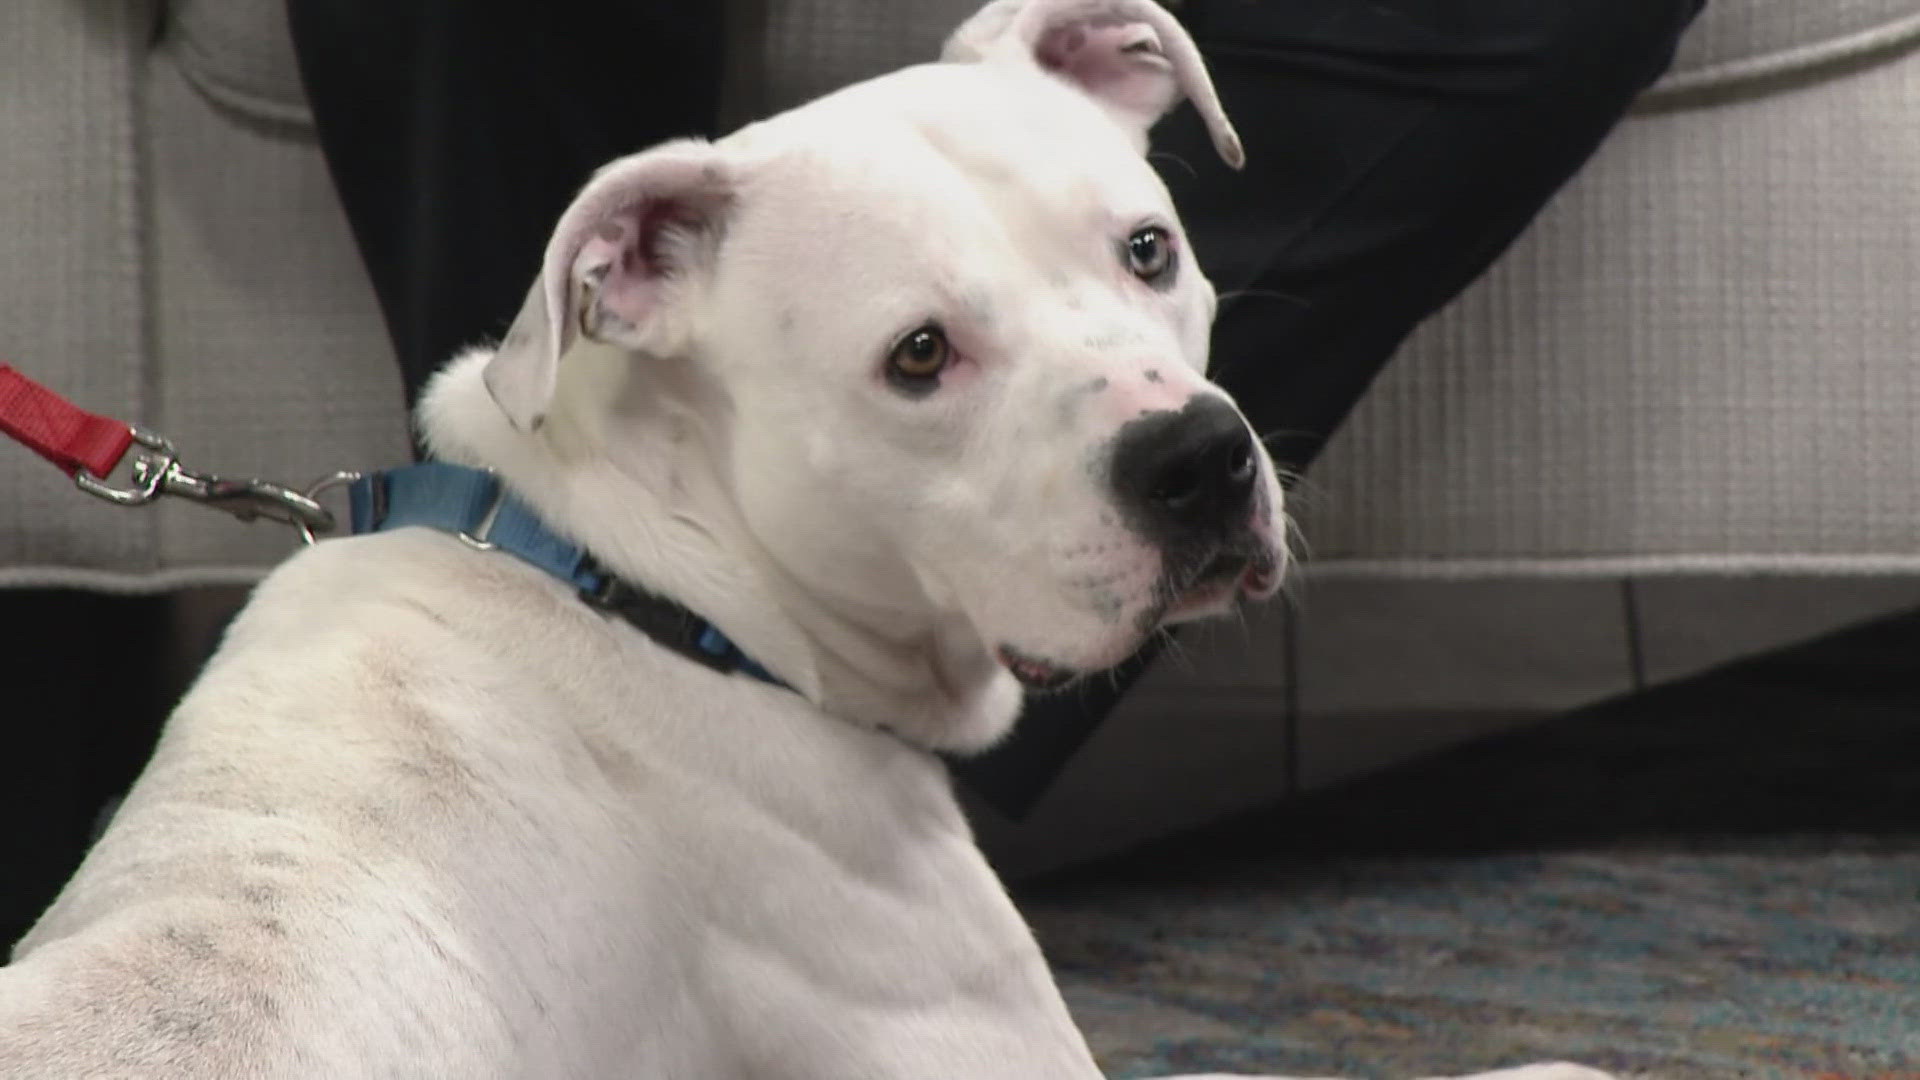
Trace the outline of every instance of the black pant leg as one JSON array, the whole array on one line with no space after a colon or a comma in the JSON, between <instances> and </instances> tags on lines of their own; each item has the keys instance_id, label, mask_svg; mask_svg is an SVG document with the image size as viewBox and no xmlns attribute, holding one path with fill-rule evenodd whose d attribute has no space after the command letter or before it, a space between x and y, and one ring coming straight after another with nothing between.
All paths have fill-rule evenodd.
<instances>
[{"instance_id":1,"label":"black pant leg","mask_svg":"<svg viewBox=\"0 0 1920 1080\"><path fill-rule=\"evenodd\" d=\"M1214 335L1215 375L1241 402L1284 464L1303 469L1397 347L1421 320L1457 295L1501 253L1590 155L1636 96L1667 68L1678 38L1704 0L1382 0L1318 0L1324 15L1304 32L1280 16L1279 5L1217 3L1200 8L1194 32L1204 41L1228 106L1245 124L1250 164L1238 177L1218 168L1166 169L1177 203L1198 209L1188 221L1199 256L1225 297ZM1169 125L1163 145L1192 161L1204 161L1205 135L1190 116Z\"/></svg>"},{"instance_id":2,"label":"black pant leg","mask_svg":"<svg viewBox=\"0 0 1920 1080\"><path fill-rule=\"evenodd\" d=\"M289 19L319 138L394 341L411 407L426 379L459 350L504 332L532 284L552 225L595 167L671 137L711 133L717 114L722 52L722 7L716 3L500 3L484 0L286 0Z\"/></svg>"},{"instance_id":3,"label":"black pant leg","mask_svg":"<svg viewBox=\"0 0 1920 1080\"><path fill-rule=\"evenodd\" d=\"M0 623L10 631L0 655L0 683L8 697L0 711L7 747L0 768L0 964L73 874L90 845L104 808L130 785L147 760L171 700L163 666L169 629L166 596L129 597L62 589L18 589L0 595Z\"/></svg>"},{"instance_id":4,"label":"black pant leg","mask_svg":"<svg viewBox=\"0 0 1920 1080\"><path fill-rule=\"evenodd\" d=\"M1183 12L1247 146L1248 167L1237 175L1217 163L1198 118L1185 109L1156 132L1154 158L1174 195L1199 260L1224 297L1213 335L1213 376L1237 398L1284 468L1303 470L1409 332L1486 269L1595 149L1633 100L1671 61L1676 42L1705 0L1288 0L1284 3L1188 0ZM964 780L998 809L1017 815L1028 810L1151 659L1152 648L1116 672L1065 696L1036 698L1006 744L956 768Z\"/></svg>"}]
</instances>

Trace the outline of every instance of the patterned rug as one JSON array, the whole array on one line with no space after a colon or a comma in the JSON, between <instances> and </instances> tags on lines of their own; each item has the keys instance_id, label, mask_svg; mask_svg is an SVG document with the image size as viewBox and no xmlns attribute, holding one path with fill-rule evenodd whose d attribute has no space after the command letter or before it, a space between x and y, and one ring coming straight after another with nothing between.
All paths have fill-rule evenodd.
<instances>
[{"instance_id":1,"label":"patterned rug","mask_svg":"<svg viewBox=\"0 0 1920 1080\"><path fill-rule=\"evenodd\" d=\"M1550 853L1374 859L1239 867L1180 882L1107 879L1029 896L1025 907L1108 1074L1124 1078L1207 1070L1404 1078L1561 1058L1662 1080L1920 1077L1920 840L1794 838L1624 844Z\"/></svg>"},{"instance_id":2,"label":"patterned rug","mask_svg":"<svg viewBox=\"0 0 1920 1080\"><path fill-rule=\"evenodd\" d=\"M1481 743L1148 849L1017 893L1101 1062L1115 1078L1214 1070L1401 1080L1559 1058L1657 1080L1920 1080L1920 663L1920 614L1883 622Z\"/></svg>"}]
</instances>

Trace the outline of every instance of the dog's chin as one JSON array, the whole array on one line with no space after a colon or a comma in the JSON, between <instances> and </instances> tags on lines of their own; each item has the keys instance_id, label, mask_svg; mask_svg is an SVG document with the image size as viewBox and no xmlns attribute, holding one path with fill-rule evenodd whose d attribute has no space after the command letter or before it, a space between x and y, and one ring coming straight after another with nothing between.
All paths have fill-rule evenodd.
<instances>
[{"instance_id":1,"label":"dog's chin","mask_svg":"<svg viewBox=\"0 0 1920 1080\"><path fill-rule=\"evenodd\" d=\"M1061 690L1090 670L1067 665L1018 648L1003 642L995 648L995 655L1001 664L1027 691L1048 692Z\"/></svg>"},{"instance_id":2,"label":"dog's chin","mask_svg":"<svg viewBox=\"0 0 1920 1080\"><path fill-rule=\"evenodd\" d=\"M1280 586L1281 561L1278 556L1247 557L1235 555L1214 558L1180 586L1165 582L1157 592L1159 599L1148 605L1133 622L1141 631L1107 647L1086 650L1100 659L1074 663L1060 658L1067 650L1043 650L1001 642L993 651L1000 664L1028 691L1045 693L1061 690L1077 680L1114 667L1138 651L1154 633L1164 627L1228 613L1243 599L1260 600L1273 596Z\"/></svg>"}]
</instances>

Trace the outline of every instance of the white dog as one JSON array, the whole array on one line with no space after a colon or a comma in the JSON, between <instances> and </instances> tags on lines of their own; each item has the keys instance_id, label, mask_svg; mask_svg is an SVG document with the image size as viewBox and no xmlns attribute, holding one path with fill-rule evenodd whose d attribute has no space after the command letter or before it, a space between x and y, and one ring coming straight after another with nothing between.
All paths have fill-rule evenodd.
<instances>
[{"instance_id":1,"label":"white dog","mask_svg":"<svg viewBox=\"0 0 1920 1080\"><path fill-rule=\"evenodd\" d=\"M1283 568L1282 499L1272 465L1227 397L1202 375L1214 295L1189 254L1165 190L1142 159L1148 126L1184 94L1196 103L1230 163L1241 151L1186 33L1150 0L997 0L956 33L945 59L861 84L715 142L673 142L602 169L559 222L524 310L497 350L461 356L432 385L419 419L439 459L493 470L509 493L474 535L400 527L308 548L267 578L168 727L153 761L76 877L0 972L0 1076L13 1080L97 1077L1046 1079L1099 1076L1026 928L974 845L935 752L983 749L1009 730L1026 684L1047 685L1118 662L1159 626L1271 593ZM591 599L504 538L506 505L626 584ZM672 626L711 623L754 662L694 663ZM1509 1074L1542 1080L1596 1075L1573 1066L1535 1066Z\"/></svg>"}]
</instances>

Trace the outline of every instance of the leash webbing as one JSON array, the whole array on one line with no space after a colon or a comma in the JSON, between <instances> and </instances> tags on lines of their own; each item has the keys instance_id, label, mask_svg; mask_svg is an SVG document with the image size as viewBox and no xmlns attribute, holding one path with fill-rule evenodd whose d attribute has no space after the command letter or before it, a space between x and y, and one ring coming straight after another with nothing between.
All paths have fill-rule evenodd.
<instances>
[{"instance_id":1,"label":"leash webbing","mask_svg":"<svg viewBox=\"0 0 1920 1080\"><path fill-rule=\"evenodd\" d=\"M9 366L0 363L0 430L71 475L83 469L102 479L111 474L135 439L134 429L125 423L83 410Z\"/></svg>"}]
</instances>

